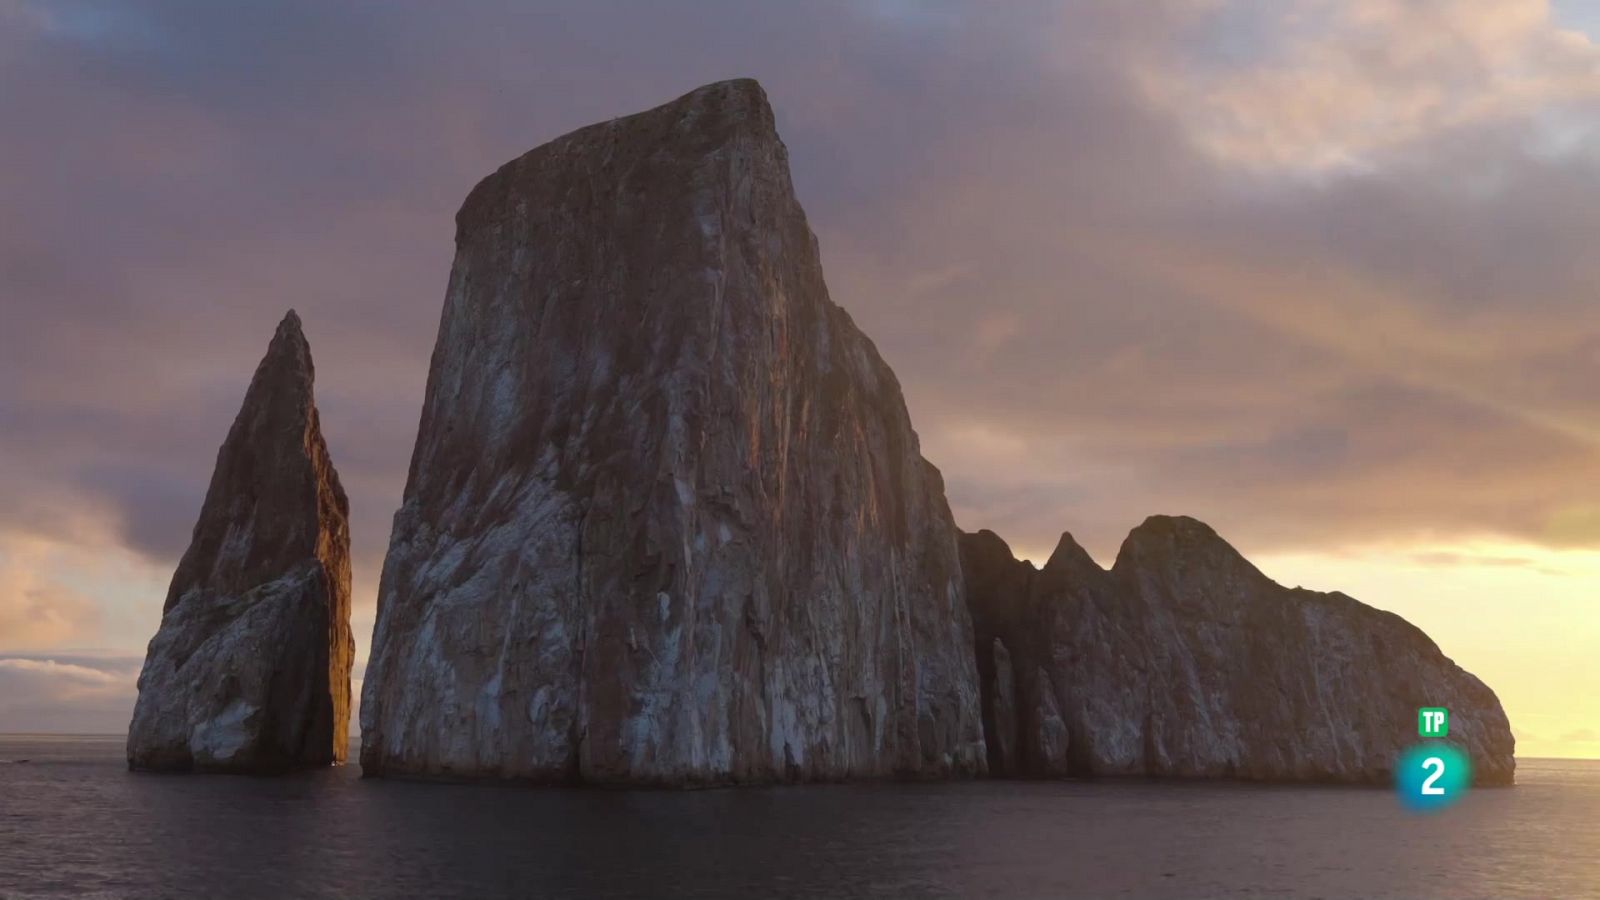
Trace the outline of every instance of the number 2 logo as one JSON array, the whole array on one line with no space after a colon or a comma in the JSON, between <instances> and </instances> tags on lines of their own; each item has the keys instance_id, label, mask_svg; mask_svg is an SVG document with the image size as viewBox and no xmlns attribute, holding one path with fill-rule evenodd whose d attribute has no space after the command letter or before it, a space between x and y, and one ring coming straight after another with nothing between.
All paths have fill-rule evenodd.
<instances>
[{"instance_id":1,"label":"number 2 logo","mask_svg":"<svg viewBox=\"0 0 1600 900\"><path fill-rule=\"evenodd\" d=\"M1431 770L1432 774L1423 781L1421 787L1421 795L1444 795L1446 792L1444 788L1436 786L1435 782L1441 778L1445 771L1445 763L1440 757L1432 756L1425 759L1422 763L1422 769Z\"/></svg>"},{"instance_id":2,"label":"number 2 logo","mask_svg":"<svg viewBox=\"0 0 1600 900\"><path fill-rule=\"evenodd\" d=\"M1436 812L1447 808L1462 799L1471 787L1472 763L1468 754L1456 746L1441 742L1431 741L1414 745L1404 750L1396 760L1392 773L1398 798L1404 806L1416 812Z\"/></svg>"}]
</instances>

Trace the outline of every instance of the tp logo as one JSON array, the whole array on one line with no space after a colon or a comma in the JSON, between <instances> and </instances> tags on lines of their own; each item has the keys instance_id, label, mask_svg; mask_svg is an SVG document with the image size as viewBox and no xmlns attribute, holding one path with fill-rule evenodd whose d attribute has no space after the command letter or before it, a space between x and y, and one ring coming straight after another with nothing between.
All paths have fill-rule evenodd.
<instances>
[{"instance_id":1,"label":"tp logo","mask_svg":"<svg viewBox=\"0 0 1600 900\"><path fill-rule=\"evenodd\" d=\"M1449 716L1447 708L1425 707L1418 710L1418 732L1426 740L1403 751L1396 763L1395 780L1397 794L1402 803L1415 812L1436 812L1451 805L1467 792L1471 781L1471 763L1468 755L1455 746L1436 739L1449 735Z\"/></svg>"},{"instance_id":2,"label":"tp logo","mask_svg":"<svg viewBox=\"0 0 1600 900\"><path fill-rule=\"evenodd\" d=\"M1439 707L1423 707L1418 710L1418 729L1419 735L1425 738L1441 738L1447 736L1449 732L1449 715L1447 709Z\"/></svg>"}]
</instances>

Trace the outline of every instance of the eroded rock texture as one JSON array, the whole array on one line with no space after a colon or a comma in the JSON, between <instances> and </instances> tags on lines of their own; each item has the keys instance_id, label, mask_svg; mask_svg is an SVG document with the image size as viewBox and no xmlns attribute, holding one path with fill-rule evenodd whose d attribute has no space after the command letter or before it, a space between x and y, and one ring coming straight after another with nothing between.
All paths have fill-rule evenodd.
<instances>
[{"instance_id":1,"label":"eroded rock texture","mask_svg":"<svg viewBox=\"0 0 1600 900\"><path fill-rule=\"evenodd\" d=\"M922 460L895 376L825 289L816 242L793 195L784 148L762 89L751 80L712 84L652 111L588 127L531 151L478 184L458 214L456 252L403 505L395 519L361 710L366 774L660 784L691 784L978 772L984 765L977 686L956 536L938 472Z\"/></svg>"},{"instance_id":2,"label":"eroded rock texture","mask_svg":"<svg viewBox=\"0 0 1600 900\"><path fill-rule=\"evenodd\" d=\"M1012 734L989 743L991 767L998 773L1030 776L1135 774L1371 783L1386 782L1401 749L1417 741L1416 718L1420 706L1445 706L1451 710L1451 738L1473 758L1477 784L1510 784L1514 771L1514 742L1506 716L1492 690L1450 661L1424 633L1392 613L1371 608L1343 594L1284 588L1266 577L1205 525L1190 518L1152 517L1128 536L1111 571L1104 571L1066 534L1042 571L1017 559L992 531L963 535L962 548L984 690L986 726L1014 705ZM1008 700L987 676L1000 670L995 647L1003 647L1014 679Z\"/></svg>"},{"instance_id":3,"label":"eroded rock texture","mask_svg":"<svg viewBox=\"0 0 1600 900\"><path fill-rule=\"evenodd\" d=\"M342 762L347 754L352 641L349 625L350 571L347 501L324 444L313 396L313 365L299 318L291 310L280 325L251 383L241 409L221 449L193 537L171 583L159 629L149 645L127 743L129 766L136 769L265 772Z\"/></svg>"}]
</instances>

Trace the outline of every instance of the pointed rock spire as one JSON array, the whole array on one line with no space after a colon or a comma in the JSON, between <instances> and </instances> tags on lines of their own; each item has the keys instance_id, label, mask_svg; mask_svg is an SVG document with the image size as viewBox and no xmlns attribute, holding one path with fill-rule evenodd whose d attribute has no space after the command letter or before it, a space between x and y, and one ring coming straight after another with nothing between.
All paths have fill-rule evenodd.
<instances>
[{"instance_id":1,"label":"pointed rock spire","mask_svg":"<svg viewBox=\"0 0 1600 900\"><path fill-rule=\"evenodd\" d=\"M149 645L127 747L130 768L171 770L272 771L344 761L347 745L353 643L349 627L350 583L348 503L325 446L313 394L314 369L298 315L291 309L279 325L222 447L190 544L176 570L164 604L161 626Z\"/></svg>"},{"instance_id":2,"label":"pointed rock spire","mask_svg":"<svg viewBox=\"0 0 1600 900\"><path fill-rule=\"evenodd\" d=\"M1070 532L1063 532L1054 551L1048 559L1044 568L1051 571L1079 571L1090 568L1098 570L1098 566L1089 554L1076 540Z\"/></svg>"}]
</instances>

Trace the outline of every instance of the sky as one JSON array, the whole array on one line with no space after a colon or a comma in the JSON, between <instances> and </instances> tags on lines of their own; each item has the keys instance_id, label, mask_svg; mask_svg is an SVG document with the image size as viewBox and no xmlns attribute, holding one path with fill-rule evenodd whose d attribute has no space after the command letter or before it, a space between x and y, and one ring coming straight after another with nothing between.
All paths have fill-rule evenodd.
<instances>
[{"instance_id":1,"label":"sky","mask_svg":"<svg viewBox=\"0 0 1600 900\"><path fill-rule=\"evenodd\" d=\"M1500 693L1525 756L1600 756L1600 11L1577 0L1185 0L982 3L903 0L511 3L0 0L0 731L123 731L139 665L228 427L277 320L297 308L314 350L324 433L352 503L357 658L364 661L389 521L400 499L452 252L453 214L471 185L508 159L578 126L655 106L710 80L751 75L768 89L832 290L898 373L926 456L943 470L958 525L997 530L1020 555L1041 561L1066 530L1108 565L1125 533L1150 513L1198 516L1281 583L1344 592L1407 617Z\"/></svg>"}]
</instances>

